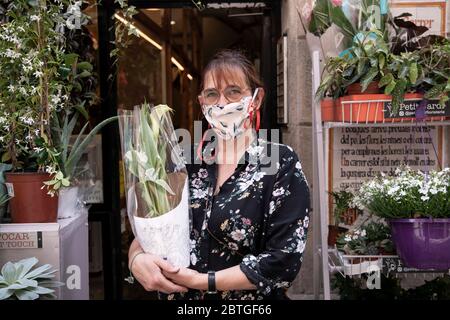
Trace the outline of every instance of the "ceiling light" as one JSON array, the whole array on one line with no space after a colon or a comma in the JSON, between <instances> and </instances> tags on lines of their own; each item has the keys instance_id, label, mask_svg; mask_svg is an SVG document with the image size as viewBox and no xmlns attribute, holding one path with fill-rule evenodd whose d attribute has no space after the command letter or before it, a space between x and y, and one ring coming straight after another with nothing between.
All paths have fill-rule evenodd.
<instances>
[{"instance_id":1,"label":"ceiling light","mask_svg":"<svg viewBox=\"0 0 450 320\"><path fill-rule=\"evenodd\" d=\"M181 71L184 71L184 67L173 57L172 56L171 60L174 65L178 67L177 68Z\"/></svg>"}]
</instances>

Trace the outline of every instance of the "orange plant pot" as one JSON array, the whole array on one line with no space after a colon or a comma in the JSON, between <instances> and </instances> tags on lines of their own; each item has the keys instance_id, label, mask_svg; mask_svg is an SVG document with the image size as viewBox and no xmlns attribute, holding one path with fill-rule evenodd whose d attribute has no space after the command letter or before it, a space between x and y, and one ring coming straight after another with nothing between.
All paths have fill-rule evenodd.
<instances>
[{"instance_id":1,"label":"orange plant pot","mask_svg":"<svg viewBox=\"0 0 450 320\"><path fill-rule=\"evenodd\" d=\"M322 100L321 101L321 111L322 121L328 122L332 122L335 121L335 116L334 118L335 112L335 100L330 98L326 98Z\"/></svg>"},{"instance_id":2,"label":"orange plant pot","mask_svg":"<svg viewBox=\"0 0 450 320\"><path fill-rule=\"evenodd\" d=\"M362 88L360 83L354 83L348 86L347 89L347 94L349 95L368 94L377 94L381 92L380 88L378 86L379 82L377 81L372 81L368 86L364 92L361 92Z\"/></svg>"},{"instance_id":3,"label":"orange plant pot","mask_svg":"<svg viewBox=\"0 0 450 320\"><path fill-rule=\"evenodd\" d=\"M350 95L339 98L336 104L335 111L335 121L341 122L360 123L375 123L384 122L388 123L405 122L410 122L415 120L415 117L395 118L385 118L384 112L385 102L391 101L392 96L383 94L362 94L358 95ZM405 100L420 100L424 97L422 94L412 93L405 94ZM437 116L432 117L426 117L426 120L433 121L441 120L445 117Z\"/></svg>"},{"instance_id":4,"label":"orange plant pot","mask_svg":"<svg viewBox=\"0 0 450 320\"><path fill-rule=\"evenodd\" d=\"M13 223L40 223L57 222L58 197L55 194L54 198L47 194L47 188L42 188L43 182L51 179L50 175L46 173L6 173L5 176L9 194L13 197L9 200L12 220Z\"/></svg>"}]
</instances>

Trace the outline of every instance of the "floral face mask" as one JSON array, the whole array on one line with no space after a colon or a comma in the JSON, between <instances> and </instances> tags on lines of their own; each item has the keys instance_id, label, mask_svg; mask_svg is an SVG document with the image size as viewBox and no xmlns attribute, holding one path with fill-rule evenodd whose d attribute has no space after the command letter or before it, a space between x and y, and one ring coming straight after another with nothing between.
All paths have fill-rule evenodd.
<instances>
[{"instance_id":1,"label":"floral face mask","mask_svg":"<svg viewBox=\"0 0 450 320\"><path fill-rule=\"evenodd\" d=\"M203 105L202 110L205 117L211 126L220 137L225 140L229 140L237 137L245 131L244 125L245 121L249 116L249 108L253 102L258 92L258 87L253 96L248 96L244 97L239 101L221 106L217 104L213 105Z\"/></svg>"}]
</instances>

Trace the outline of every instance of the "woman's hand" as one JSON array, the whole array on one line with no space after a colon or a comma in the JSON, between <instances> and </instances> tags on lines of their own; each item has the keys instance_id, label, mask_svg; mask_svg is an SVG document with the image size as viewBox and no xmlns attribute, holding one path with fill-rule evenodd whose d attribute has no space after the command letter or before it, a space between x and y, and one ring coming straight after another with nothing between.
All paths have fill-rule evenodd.
<instances>
[{"instance_id":1,"label":"woman's hand","mask_svg":"<svg viewBox=\"0 0 450 320\"><path fill-rule=\"evenodd\" d=\"M168 262L157 256L145 253L141 253L142 249L135 239L136 243L133 242L132 246L130 246L129 255L132 261L131 269L130 270L133 275L144 288L148 291L160 291L168 294L176 292L187 292L187 288L184 286L176 284L166 278L163 273L171 274L176 272L180 269L173 266Z\"/></svg>"},{"instance_id":2,"label":"woman's hand","mask_svg":"<svg viewBox=\"0 0 450 320\"><path fill-rule=\"evenodd\" d=\"M163 271L163 275L168 278L175 283L182 286L193 289L202 290L207 290L207 274L200 273L192 269L186 268L180 268L178 272L173 272Z\"/></svg>"}]
</instances>

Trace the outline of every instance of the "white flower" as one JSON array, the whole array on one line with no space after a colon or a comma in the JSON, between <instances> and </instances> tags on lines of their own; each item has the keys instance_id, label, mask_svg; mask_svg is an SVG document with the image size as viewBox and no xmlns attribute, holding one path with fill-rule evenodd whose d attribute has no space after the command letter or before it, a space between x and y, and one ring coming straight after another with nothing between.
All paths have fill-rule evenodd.
<instances>
[{"instance_id":1,"label":"white flower","mask_svg":"<svg viewBox=\"0 0 450 320\"><path fill-rule=\"evenodd\" d=\"M143 164L146 164L148 162L148 158L146 154L142 151L137 153L138 159L139 162Z\"/></svg>"},{"instance_id":2,"label":"white flower","mask_svg":"<svg viewBox=\"0 0 450 320\"><path fill-rule=\"evenodd\" d=\"M303 169L302 168L302 166L300 162L298 160L295 165L295 168L299 170Z\"/></svg>"},{"instance_id":3,"label":"white flower","mask_svg":"<svg viewBox=\"0 0 450 320\"><path fill-rule=\"evenodd\" d=\"M0 136L0 142L4 142L5 137L4 136Z\"/></svg>"},{"instance_id":4,"label":"white flower","mask_svg":"<svg viewBox=\"0 0 450 320\"><path fill-rule=\"evenodd\" d=\"M265 176L266 173L262 171L258 172L255 172L252 178L253 180L258 181Z\"/></svg>"},{"instance_id":5,"label":"white flower","mask_svg":"<svg viewBox=\"0 0 450 320\"><path fill-rule=\"evenodd\" d=\"M45 171L50 174L52 174L56 173L56 171L54 167L50 166L46 166Z\"/></svg>"},{"instance_id":6,"label":"white flower","mask_svg":"<svg viewBox=\"0 0 450 320\"><path fill-rule=\"evenodd\" d=\"M33 119L30 117L29 117L22 116L18 118L25 124L28 125L33 125L35 123L34 119Z\"/></svg>"},{"instance_id":7,"label":"white flower","mask_svg":"<svg viewBox=\"0 0 450 320\"><path fill-rule=\"evenodd\" d=\"M310 217L306 216L303 221L303 224L304 228L308 228L309 224L309 218Z\"/></svg>"},{"instance_id":8,"label":"white flower","mask_svg":"<svg viewBox=\"0 0 450 320\"><path fill-rule=\"evenodd\" d=\"M0 124L2 124L6 122L7 120L5 117L1 116L0 117Z\"/></svg>"},{"instance_id":9,"label":"white flower","mask_svg":"<svg viewBox=\"0 0 450 320\"><path fill-rule=\"evenodd\" d=\"M425 201L429 200L429 196L421 196L421 200L424 201Z\"/></svg>"},{"instance_id":10,"label":"white flower","mask_svg":"<svg viewBox=\"0 0 450 320\"><path fill-rule=\"evenodd\" d=\"M145 178L151 181L153 181L157 180L157 176L154 168L150 168L145 171Z\"/></svg>"},{"instance_id":11,"label":"white flower","mask_svg":"<svg viewBox=\"0 0 450 320\"><path fill-rule=\"evenodd\" d=\"M208 175L208 173L206 169L202 168L200 170L199 168L198 174L199 178L202 178L203 179L207 177Z\"/></svg>"},{"instance_id":12,"label":"white flower","mask_svg":"<svg viewBox=\"0 0 450 320\"><path fill-rule=\"evenodd\" d=\"M275 197L277 197L285 193L283 192L285 191L283 187L281 187L276 189L275 189L272 194Z\"/></svg>"},{"instance_id":13,"label":"white flower","mask_svg":"<svg viewBox=\"0 0 450 320\"><path fill-rule=\"evenodd\" d=\"M197 261L197 258L195 254L193 253L191 253L191 257L190 255L192 265L196 265Z\"/></svg>"},{"instance_id":14,"label":"white flower","mask_svg":"<svg viewBox=\"0 0 450 320\"><path fill-rule=\"evenodd\" d=\"M366 229L362 230L361 235L363 237L367 236L366 235L366 230L364 230Z\"/></svg>"},{"instance_id":15,"label":"white flower","mask_svg":"<svg viewBox=\"0 0 450 320\"><path fill-rule=\"evenodd\" d=\"M19 91L23 96L27 96L28 94L25 88L24 87L20 87L19 90Z\"/></svg>"},{"instance_id":16,"label":"white flower","mask_svg":"<svg viewBox=\"0 0 450 320\"><path fill-rule=\"evenodd\" d=\"M31 21L40 21L40 16L36 15L31 15L30 18Z\"/></svg>"},{"instance_id":17,"label":"white flower","mask_svg":"<svg viewBox=\"0 0 450 320\"><path fill-rule=\"evenodd\" d=\"M240 241L244 239L245 237L245 233L247 232L243 229L239 230L236 230L231 232L231 235L232 239L237 240L235 241Z\"/></svg>"},{"instance_id":18,"label":"white flower","mask_svg":"<svg viewBox=\"0 0 450 320\"><path fill-rule=\"evenodd\" d=\"M34 147L33 150L38 153L42 151L43 150L45 149L41 147Z\"/></svg>"},{"instance_id":19,"label":"white flower","mask_svg":"<svg viewBox=\"0 0 450 320\"><path fill-rule=\"evenodd\" d=\"M14 85L10 84L8 87L8 91L12 93L16 92L15 91L15 89Z\"/></svg>"},{"instance_id":20,"label":"white flower","mask_svg":"<svg viewBox=\"0 0 450 320\"><path fill-rule=\"evenodd\" d=\"M306 245L305 241L301 240L298 240L297 245L296 252L301 253L303 253L304 250Z\"/></svg>"},{"instance_id":21,"label":"white flower","mask_svg":"<svg viewBox=\"0 0 450 320\"><path fill-rule=\"evenodd\" d=\"M253 156L260 156L265 147L262 146L249 146L247 150L248 153Z\"/></svg>"},{"instance_id":22,"label":"white flower","mask_svg":"<svg viewBox=\"0 0 450 320\"><path fill-rule=\"evenodd\" d=\"M43 74L44 73L38 70L34 72L34 76L38 78L42 77Z\"/></svg>"},{"instance_id":23,"label":"white flower","mask_svg":"<svg viewBox=\"0 0 450 320\"><path fill-rule=\"evenodd\" d=\"M133 156L132 155L132 151L128 151L124 154L126 155L124 156L127 161L132 161Z\"/></svg>"},{"instance_id":24,"label":"white flower","mask_svg":"<svg viewBox=\"0 0 450 320\"><path fill-rule=\"evenodd\" d=\"M269 214L272 214L275 210L275 205L274 201L270 201L269 206Z\"/></svg>"},{"instance_id":25,"label":"white flower","mask_svg":"<svg viewBox=\"0 0 450 320\"><path fill-rule=\"evenodd\" d=\"M206 191L205 191L201 189L194 189L193 192L192 197L195 199L205 198L207 195Z\"/></svg>"},{"instance_id":26,"label":"white flower","mask_svg":"<svg viewBox=\"0 0 450 320\"><path fill-rule=\"evenodd\" d=\"M348 242L352 241L352 237L348 234L346 234L344 239L347 243Z\"/></svg>"}]
</instances>

